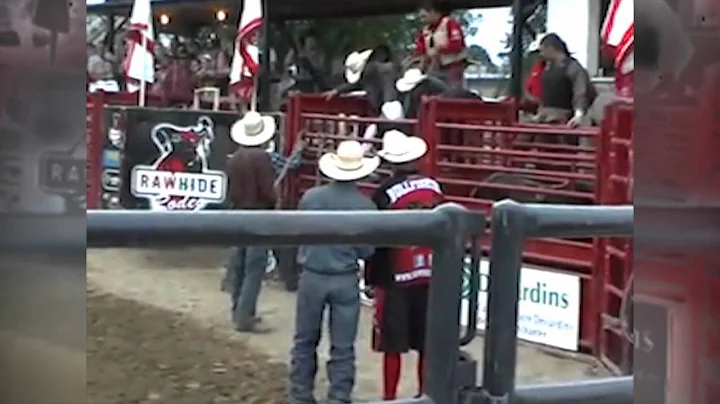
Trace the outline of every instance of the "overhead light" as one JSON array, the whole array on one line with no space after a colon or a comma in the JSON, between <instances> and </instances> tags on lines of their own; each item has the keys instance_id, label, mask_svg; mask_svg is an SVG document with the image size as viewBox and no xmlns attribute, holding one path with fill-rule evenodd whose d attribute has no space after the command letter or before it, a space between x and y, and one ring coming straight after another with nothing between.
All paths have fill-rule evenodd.
<instances>
[{"instance_id":1,"label":"overhead light","mask_svg":"<svg viewBox=\"0 0 720 404\"><path fill-rule=\"evenodd\" d=\"M216 19L221 22L226 20L227 18L227 13L223 10L218 10L216 14Z\"/></svg>"},{"instance_id":2,"label":"overhead light","mask_svg":"<svg viewBox=\"0 0 720 404\"><path fill-rule=\"evenodd\" d=\"M170 17L166 14L161 14L159 18L159 21L161 25L168 25L170 21Z\"/></svg>"}]
</instances>

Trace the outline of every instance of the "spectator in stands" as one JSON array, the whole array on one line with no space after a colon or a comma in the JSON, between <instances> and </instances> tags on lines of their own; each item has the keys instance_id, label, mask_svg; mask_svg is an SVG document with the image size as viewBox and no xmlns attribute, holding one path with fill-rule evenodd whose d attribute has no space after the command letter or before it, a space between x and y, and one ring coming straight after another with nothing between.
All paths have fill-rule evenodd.
<instances>
[{"instance_id":1,"label":"spectator in stands","mask_svg":"<svg viewBox=\"0 0 720 404\"><path fill-rule=\"evenodd\" d=\"M112 92L117 92L121 90L115 76L115 70L113 64L116 60L113 55L106 51L102 45L96 45L89 43L88 46L87 72L90 78L90 83L88 89L91 92L99 91Z\"/></svg>"},{"instance_id":2,"label":"spectator in stands","mask_svg":"<svg viewBox=\"0 0 720 404\"><path fill-rule=\"evenodd\" d=\"M325 308L329 310L330 357L327 363L327 372L330 385L326 402L335 404L352 402L352 392L355 380L355 344L361 305L358 281L359 260L368 260L375 250L372 246L324 245L300 246L298 262L303 268L298 289L294 337L291 354L290 385L290 403L315 403L314 390L317 367L317 349L321 339ZM356 141L344 141L339 144L336 151L324 154L318 161L319 170L334 182L308 190L299 201L299 209L327 211L340 210L376 210L376 205L360 191L355 182L372 174L380 165L379 157L366 158L361 144Z\"/></svg>"},{"instance_id":3,"label":"spectator in stands","mask_svg":"<svg viewBox=\"0 0 720 404\"><path fill-rule=\"evenodd\" d=\"M168 62L167 66L162 76L162 80L160 86L160 95L163 99L165 103L178 106L185 106L191 104L193 97L193 92L196 86L197 80L190 70L190 63L191 57L186 48L181 46L177 48L176 52Z\"/></svg>"},{"instance_id":4,"label":"spectator in stands","mask_svg":"<svg viewBox=\"0 0 720 404\"><path fill-rule=\"evenodd\" d=\"M576 59L571 56L566 44L557 34L552 33L544 36L540 43L540 56L546 61L547 65L542 75L542 97L536 120L545 123L566 123L570 126L577 126L587 122L586 114L597 96L597 92L586 69Z\"/></svg>"},{"instance_id":5,"label":"spectator in stands","mask_svg":"<svg viewBox=\"0 0 720 404\"><path fill-rule=\"evenodd\" d=\"M461 23L451 16L449 10L442 7L434 1L430 0L421 7L419 14L423 22L423 26L417 37L415 51L421 62L421 68L424 72L434 74L440 77L453 87L463 87L464 81L464 73L469 56L465 43Z\"/></svg>"},{"instance_id":6,"label":"spectator in stands","mask_svg":"<svg viewBox=\"0 0 720 404\"><path fill-rule=\"evenodd\" d=\"M296 169L300 164L304 143L298 140L295 150L287 160L277 152L266 150L275 134L276 124L272 117L262 116L256 112L249 112L231 127L231 137L239 146L235 153L230 156L227 167L228 193L234 209L256 210L260 209L267 210L275 208L277 200L275 185L288 170ZM225 284L231 297L231 305L232 321L237 331L244 332L264 332L270 330L260 326L261 320L257 315L257 303L267 263L268 251L267 247L241 247L234 250L227 265L227 274Z\"/></svg>"},{"instance_id":7,"label":"spectator in stands","mask_svg":"<svg viewBox=\"0 0 720 404\"><path fill-rule=\"evenodd\" d=\"M323 59L318 51L317 40L317 36L312 30L300 37L298 46L287 54L284 63L285 69L289 69L294 65L294 69L295 90L302 92L315 93L327 90L329 87L325 81L326 73L323 67Z\"/></svg>"}]
</instances>

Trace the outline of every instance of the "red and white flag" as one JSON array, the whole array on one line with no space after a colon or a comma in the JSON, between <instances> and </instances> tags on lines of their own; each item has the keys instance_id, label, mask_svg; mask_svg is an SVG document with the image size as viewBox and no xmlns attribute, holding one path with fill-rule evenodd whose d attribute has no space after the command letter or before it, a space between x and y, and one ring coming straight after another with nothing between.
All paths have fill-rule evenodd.
<instances>
[{"instance_id":1,"label":"red and white flag","mask_svg":"<svg viewBox=\"0 0 720 404\"><path fill-rule=\"evenodd\" d=\"M259 55L258 40L260 29L262 25L262 5L261 0L245 0L243 6L241 13L230 74L230 90L243 99L249 101L253 99L253 93L255 89L255 82L259 69Z\"/></svg>"},{"instance_id":2,"label":"red and white flag","mask_svg":"<svg viewBox=\"0 0 720 404\"><path fill-rule=\"evenodd\" d=\"M634 40L634 0L612 0L602 28L601 38L604 44L612 50L615 57L616 65L618 66L623 63L632 51Z\"/></svg>"},{"instance_id":3,"label":"red and white flag","mask_svg":"<svg viewBox=\"0 0 720 404\"><path fill-rule=\"evenodd\" d=\"M604 46L614 59L615 71L615 82L616 94L623 97L632 97L634 90L634 4L634 0L612 0L602 28L601 37Z\"/></svg>"},{"instance_id":4,"label":"red and white flag","mask_svg":"<svg viewBox=\"0 0 720 404\"><path fill-rule=\"evenodd\" d=\"M155 40L150 0L134 0L127 35L127 44L125 58L123 64L123 70L127 79L128 91L133 92L138 91L144 83L153 83L155 74L154 69L154 57L153 52Z\"/></svg>"}]
</instances>

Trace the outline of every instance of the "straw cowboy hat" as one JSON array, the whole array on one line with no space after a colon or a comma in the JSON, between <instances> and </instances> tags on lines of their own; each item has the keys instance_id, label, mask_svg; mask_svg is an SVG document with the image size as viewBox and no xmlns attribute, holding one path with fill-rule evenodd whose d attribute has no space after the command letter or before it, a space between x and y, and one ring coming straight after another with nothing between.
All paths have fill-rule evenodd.
<instances>
[{"instance_id":1,"label":"straw cowboy hat","mask_svg":"<svg viewBox=\"0 0 720 404\"><path fill-rule=\"evenodd\" d=\"M330 178L339 181L352 181L361 179L369 175L377 169L381 162L380 158L376 156L372 157L364 157L364 148L358 141L350 140L339 143L335 152L326 153L319 159L318 164L321 173Z\"/></svg>"},{"instance_id":2,"label":"straw cowboy hat","mask_svg":"<svg viewBox=\"0 0 720 404\"><path fill-rule=\"evenodd\" d=\"M391 163L398 164L406 163L414 161L424 156L428 149L427 143L421 138L413 136L409 136L398 130L390 130L384 134L382 142L382 149L376 153L383 159Z\"/></svg>"},{"instance_id":3,"label":"straw cowboy hat","mask_svg":"<svg viewBox=\"0 0 720 404\"><path fill-rule=\"evenodd\" d=\"M405 118L404 108L401 102L396 100L397 101L389 101L384 103L381 107L381 116L388 120L395 121L400 120ZM367 139L374 138L377 134L378 128L378 124L372 124L367 127L362 138Z\"/></svg>"},{"instance_id":4,"label":"straw cowboy hat","mask_svg":"<svg viewBox=\"0 0 720 404\"><path fill-rule=\"evenodd\" d=\"M250 111L245 114L243 118L235 122L230 129L230 135L233 141L241 145L250 147L262 145L272 139L276 130L276 123L273 117L268 116L264 116L254 111Z\"/></svg>"},{"instance_id":5,"label":"straw cowboy hat","mask_svg":"<svg viewBox=\"0 0 720 404\"><path fill-rule=\"evenodd\" d=\"M412 68L405 71L404 75L396 81L396 88L399 92L403 93L408 92L412 90L419 84L427 78L427 75L423 73L420 69L416 68Z\"/></svg>"},{"instance_id":6,"label":"straw cowboy hat","mask_svg":"<svg viewBox=\"0 0 720 404\"><path fill-rule=\"evenodd\" d=\"M345 77L348 83L354 84L354 83L358 82L361 76L367 62L372 53L372 50L366 50L359 52L356 51L351 53L347 56L345 62Z\"/></svg>"}]
</instances>

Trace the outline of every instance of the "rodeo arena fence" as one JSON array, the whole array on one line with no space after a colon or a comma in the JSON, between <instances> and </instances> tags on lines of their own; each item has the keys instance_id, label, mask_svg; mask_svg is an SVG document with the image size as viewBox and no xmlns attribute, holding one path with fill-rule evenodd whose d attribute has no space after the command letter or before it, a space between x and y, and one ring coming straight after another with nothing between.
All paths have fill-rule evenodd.
<instances>
[{"instance_id":1,"label":"rodeo arena fence","mask_svg":"<svg viewBox=\"0 0 720 404\"><path fill-rule=\"evenodd\" d=\"M460 348L474 337L460 337L461 287L468 242L486 232L486 214L449 203L429 211L347 212L239 211L169 212L127 211L87 211L87 246L96 248L119 247L154 247L212 245L261 245L284 246L306 244L370 244L382 246L427 245L433 248L433 267L428 314L427 355L427 375L426 396L417 399L395 401L404 404L461 403L497 404L514 403L553 404L589 403L628 404L633 402L633 377L622 377L584 382L515 388L515 380L520 278L526 239L542 237L569 237L629 236L633 229L633 212L630 206L593 206L521 204L508 200L493 205L487 321L482 387L475 386L477 367L475 360ZM472 271L477 278L478 267Z\"/></svg>"},{"instance_id":2,"label":"rodeo arena fence","mask_svg":"<svg viewBox=\"0 0 720 404\"><path fill-rule=\"evenodd\" d=\"M290 98L283 113L276 114L280 130L276 137L276 148L288 156L300 138L307 143L300 168L280 182L282 211L273 213L288 219L304 190L325 182L317 168L318 157L342 140L360 138L369 125L392 125L410 133L420 135L428 142L429 150L421 165L422 173L439 180L449 200L494 222L495 202L505 199L537 204L570 204L579 212L594 205L632 205L632 146L633 106L631 102L619 101L608 106L600 127L574 129L563 126L520 123L513 105L509 104L431 97L422 98L417 119L390 121L371 117L368 101L360 97L337 97L328 101L324 96L301 94ZM516 327L520 339L562 350L593 355L617 375L629 375L632 370L632 343L627 339L621 313L632 269L632 242L625 230L619 234L593 234L589 231L581 237L568 237L563 231L530 238L523 244L520 307L521 316ZM178 127L191 127L203 116L214 122L212 151L206 159L209 175L222 175L227 155L236 148L228 136L230 124L238 117L233 112L152 108L161 106L159 100L150 99L145 109L130 106L137 100L131 96L88 93L88 208L93 209L152 209L145 198L132 190L131 173L139 166L147 166L159 160L157 143L150 140L152 129L169 122ZM478 313L462 316L459 326L482 332L489 322L489 293L476 280L488 277L488 254L492 255L490 236L471 244L476 250L474 262L465 262L463 285L456 293L464 298L463 313ZM389 171L382 166L376 176L361 184L364 189L372 190ZM214 199L203 205L207 209L222 209L224 195L213 195ZM127 138L120 144L110 138L116 125ZM542 317L542 326L532 319ZM466 333L465 339L472 338L475 333Z\"/></svg>"}]
</instances>

